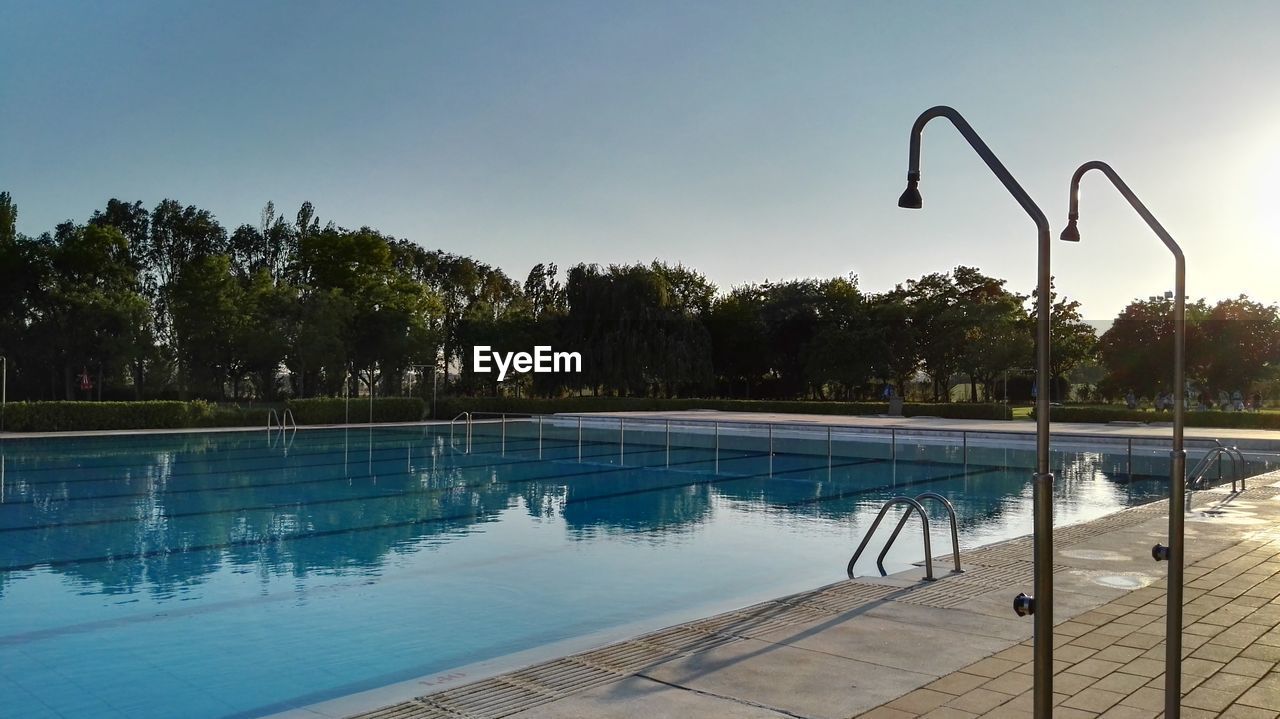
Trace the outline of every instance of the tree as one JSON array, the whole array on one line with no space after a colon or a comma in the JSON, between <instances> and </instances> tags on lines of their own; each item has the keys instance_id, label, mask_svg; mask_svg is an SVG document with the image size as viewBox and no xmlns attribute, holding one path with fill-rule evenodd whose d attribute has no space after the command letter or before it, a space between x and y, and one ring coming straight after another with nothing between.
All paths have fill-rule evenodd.
<instances>
[{"instance_id":1,"label":"tree","mask_svg":"<svg viewBox=\"0 0 1280 719\"><path fill-rule=\"evenodd\" d=\"M1098 349L1098 338L1095 328L1083 319L1079 310L1081 303L1056 295L1051 284L1051 342L1050 365L1051 387L1058 388L1066 384L1069 373L1095 357ZM1032 323L1036 321L1036 312L1033 305L1031 315ZM1060 399L1051 394L1051 399Z\"/></svg>"},{"instance_id":2,"label":"tree","mask_svg":"<svg viewBox=\"0 0 1280 719\"><path fill-rule=\"evenodd\" d=\"M1275 305L1264 305L1241 295L1236 298L1224 300L1215 304L1199 322L1195 355L1200 373L1210 386L1231 391L1236 390L1247 391L1251 384L1269 375L1280 362L1280 318Z\"/></svg>"},{"instance_id":3,"label":"tree","mask_svg":"<svg viewBox=\"0 0 1280 719\"><path fill-rule=\"evenodd\" d=\"M233 383L233 392L238 395L239 379L245 367L236 339L242 336L245 318L241 311L245 304L245 290L233 273L229 255L220 254L195 257L182 266L171 281L168 295L173 319L173 333L182 375L187 381L182 388L184 393L194 391L196 395L218 399L225 397L227 383Z\"/></svg>"},{"instance_id":4,"label":"tree","mask_svg":"<svg viewBox=\"0 0 1280 719\"><path fill-rule=\"evenodd\" d=\"M117 228L100 225L78 225L69 222L60 224L52 236L43 236L35 249L47 262L47 275L51 280L35 301L27 334L38 348L31 358L40 360L46 367L61 374L61 393L67 400L76 398L73 376L80 370L92 370L96 375L99 398L107 381L115 382L147 338L148 315L146 301L137 291L137 273L129 264L130 252L127 239Z\"/></svg>"},{"instance_id":5,"label":"tree","mask_svg":"<svg viewBox=\"0 0 1280 719\"><path fill-rule=\"evenodd\" d=\"M1101 359L1108 372L1107 382L1112 394L1121 394L1129 390L1148 396L1172 389L1173 341L1172 300L1161 298L1153 298L1148 300L1133 300L1120 314L1109 329L1099 339L1098 346ZM1196 365L1189 360L1195 355L1197 325L1207 311L1204 300L1187 305L1187 348L1190 368ZM1198 373L1188 372L1192 376Z\"/></svg>"}]
</instances>

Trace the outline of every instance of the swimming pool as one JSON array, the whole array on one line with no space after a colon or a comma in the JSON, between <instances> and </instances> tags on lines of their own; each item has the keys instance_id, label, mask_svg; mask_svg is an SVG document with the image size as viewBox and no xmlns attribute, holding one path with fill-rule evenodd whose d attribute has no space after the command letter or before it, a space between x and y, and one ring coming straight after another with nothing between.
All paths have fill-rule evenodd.
<instances>
[{"instance_id":1,"label":"swimming pool","mask_svg":"<svg viewBox=\"0 0 1280 719\"><path fill-rule=\"evenodd\" d=\"M597 643L836 581L875 512L888 497L934 490L951 497L960 516L961 546L976 546L1030 531L1030 448L995 440L905 433L890 442L865 432L693 426L612 427L570 420L475 423L469 443L445 426L300 431L292 435L234 432L4 440L0 447L0 707L22 717L256 717L418 677L445 677L467 665L572 642ZM1080 521L1164 496L1167 461L1158 449L1130 457L1066 444L1054 454L1057 524ZM921 558L919 532L909 532L890 555L890 572Z\"/></svg>"}]
</instances>

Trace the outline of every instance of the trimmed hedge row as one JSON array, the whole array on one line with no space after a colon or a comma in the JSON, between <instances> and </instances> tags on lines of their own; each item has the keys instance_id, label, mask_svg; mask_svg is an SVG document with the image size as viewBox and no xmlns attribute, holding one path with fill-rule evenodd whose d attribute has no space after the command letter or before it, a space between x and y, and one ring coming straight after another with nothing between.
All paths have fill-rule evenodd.
<instances>
[{"instance_id":1,"label":"trimmed hedge row","mask_svg":"<svg viewBox=\"0 0 1280 719\"><path fill-rule=\"evenodd\" d=\"M90 402L75 401L12 402L3 409L4 427L5 431L24 432L191 428L204 427L265 425L268 408L225 407L202 401L185 402L175 401Z\"/></svg>"},{"instance_id":2,"label":"trimmed hedge row","mask_svg":"<svg viewBox=\"0 0 1280 719\"><path fill-rule=\"evenodd\" d=\"M1173 422L1173 411L1160 412L1136 410L1122 408L1074 407L1051 407L1050 421L1089 423L1104 423L1113 421L1162 422ZM1214 410L1189 411L1184 414L1186 426L1193 427L1247 429L1280 429L1280 413L1225 412Z\"/></svg>"},{"instance_id":3,"label":"trimmed hedge row","mask_svg":"<svg viewBox=\"0 0 1280 719\"><path fill-rule=\"evenodd\" d=\"M3 426L6 431L24 432L162 429L221 427L265 427L271 407L223 406L198 400L193 401L132 401L124 402L54 401L9 403L3 410ZM347 402L341 398L289 400L285 406L291 410L298 424L336 424L344 422ZM421 398L378 398L373 403L374 422L420 421L424 417L425 403ZM363 423L369 420L369 401L352 399L350 420L354 423Z\"/></svg>"},{"instance_id":4,"label":"trimmed hedge row","mask_svg":"<svg viewBox=\"0 0 1280 719\"><path fill-rule=\"evenodd\" d=\"M528 398L480 397L474 398L458 397L439 401L436 411L436 419L448 419L464 411L521 414L583 413L592 412L721 410L725 411L773 413L800 413L850 416L888 414L889 403L858 402L745 400L629 398L621 397L569 397L553 399ZM1002 404L922 404L904 404L904 416L932 416L950 418L1012 420L1012 409Z\"/></svg>"},{"instance_id":5,"label":"trimmed hedge row","mask_svg":"<svg viewBox=\"0 0 1280 719\"><path fill-rule=\"evenodd\" d=\"M292 412L298 424L340 424L347 421L347 400L343 398L311 398L307 399L289 399L284 405ZM372 409L373 422L417 422L423 419L426 408L425 402L420 398L374 398ZM370 401L366 398L351 398L349 410L349 421L353 423L368 423L370 416Z\"/></svg>"}]
</instances>

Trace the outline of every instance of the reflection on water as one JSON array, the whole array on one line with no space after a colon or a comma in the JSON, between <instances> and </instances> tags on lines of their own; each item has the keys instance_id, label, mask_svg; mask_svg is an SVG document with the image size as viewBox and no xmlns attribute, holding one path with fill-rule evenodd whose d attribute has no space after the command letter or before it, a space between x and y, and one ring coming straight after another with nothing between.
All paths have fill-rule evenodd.
<instances>
[{"instance_id":1,"label":"reflection on water","mask_svg":"<svg viewBox=\"0 0 1280 719\"><path fill-rule=\"evenodd\" d=\"M526 426L523 437L513 428L500 437L478 431L470 454L461 453L445 433L415 430L303 431L287 448L258 434L203 434L6 442L0 516L0 593L13 572L43 567L118 594L145 587L166 596L228 566L296 576L319 570L344 571L376 569L396 550L463 535L518 505L534 517L561 517L575 538L588 538L603 532L665 536L695 527L710 517L715 497L772 511L836 519L847 518L893 494L930 490L948 493L968 526L988 522L1026 489L1028 476L1003 468L1028 462L1026 450L969 450L968 463L955 462L954 447L914 452L915 460L889 461L876 445L841 447L830 463L824 452L776 454L770 462L766 448L747 439L720 451L665 446L633 431L623 453L609 432L590 432L583 450L574 439L534 438ZM1057 492L1061 505L1101 491L1112 504L1142 503L1164 493L1159 465L1130 480L1113 457L1083 453L1059 457Z\"/></svg>"},{"instance_id":2,"label":"reflection on water","mask_svg":"<svg viewBox=\"0 0 1280 719\"><path fill-rule=\"evenodd\" d=\"M599 633L659 627L835 581L874 514L889 496L934 491L952 498L960 517L961 545L972 546L1028 532L1031 450L920 439L888 445L866 437L810 440L778 434L772 452L765 436L681 432L672 436L628 428L624 441L617 431L556 426L475 424L470 454L438 429L303 430L288 440L258 432L0 441L0 705L23 717L167 717L175 705L194 718L255 716L460 667ZM1167 454L1120 456L1085 447L1054 455L1056 522L1070 523L1166 495ZM920 557L918 532L897 542L885 565L899 570Z\"/></svg>"}]
</instances>

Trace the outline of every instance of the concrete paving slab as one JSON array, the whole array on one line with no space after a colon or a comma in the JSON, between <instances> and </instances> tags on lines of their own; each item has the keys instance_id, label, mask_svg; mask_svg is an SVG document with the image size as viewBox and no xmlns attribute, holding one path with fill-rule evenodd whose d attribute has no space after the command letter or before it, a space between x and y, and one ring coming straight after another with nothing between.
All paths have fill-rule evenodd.
<instances>
[{"instance_id":1,"label":"concrete paving slab","mask_svg":"<svg viewBox=\"0 0 1280 719\"><path fill-rule=\"evenodd\" d=\"M634 676L624 680L580 693L512 715L510 719L630 719L638 716L647 719L716 719L722 717L737 719L786 719L788 715L769 709L702 692L665 684L641 677Z\"/></svg>"},{"instance_id":2,"label":"concrete paving slab","mask_svg":"<svg viewBox=\"0 0 1280 719\"><path fill-rule=\"evenodd\" d=\"M933 676L905 670L886 672L883 666L830 654L756 640L745 640L667 662L644 672L643 676L678 686L788 712L793 715L821 719L843 719L881 704L931 680Z\"/></svg>"},{"instance_id":3,"label":"concrete paving slab","mask_svg":"<svg viewBox=\"0 0 1280 719\"><path fill-rule=\"evenodd\" d=\"M894 602L881 602L867 609L865 616L892 621L917 627L928 627L949 630L956 633L998 638L1013 641L1021 641L1030 637L1032 632L1031 623L1014 615L1010 606L1005 608L1010 610L1001 616L954 609L945 609Z\"/></svg>"},{"instance_id":4,"label":"concrete paving slab","mask_svg":"<svg viewBox=\"0 0 1280 719\"><path fill-rule=\"evenodd\" d=\"M930 630L925 641L917 641L919 626L864 614L849 621L823 623L819 631L813 626L787 627L759 636L763 640L892 668L939 676L1006 648L1009 640L961 633L935 627Z\"/></svg>"}]
</instances>

